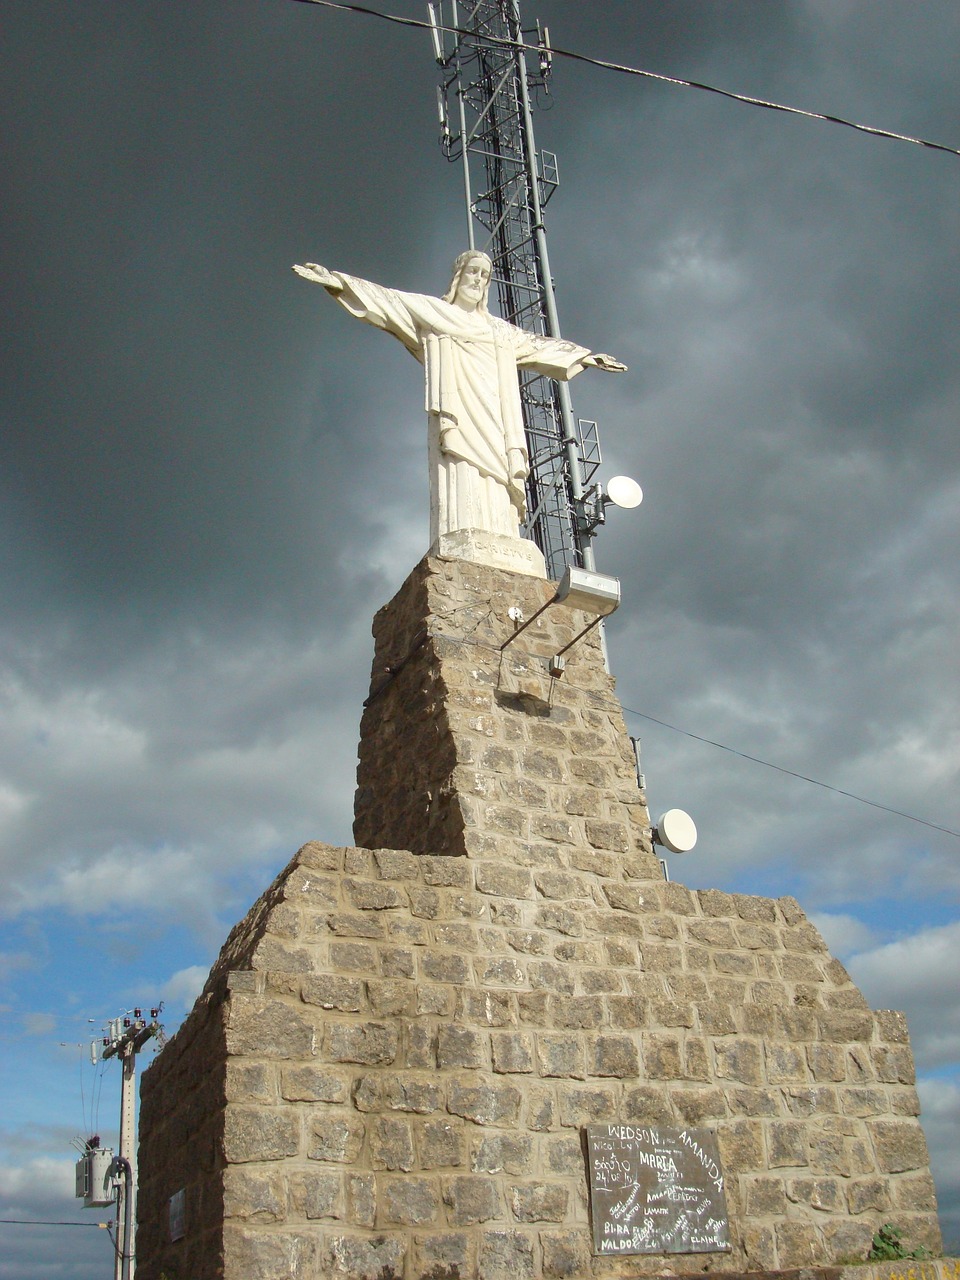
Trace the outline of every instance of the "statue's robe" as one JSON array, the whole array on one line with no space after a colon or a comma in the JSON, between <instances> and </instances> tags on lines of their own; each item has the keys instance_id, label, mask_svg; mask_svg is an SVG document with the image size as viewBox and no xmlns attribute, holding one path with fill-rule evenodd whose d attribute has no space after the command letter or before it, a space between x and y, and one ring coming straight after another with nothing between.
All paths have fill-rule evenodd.
<instances>
[{"instance_id":1,"label":"statue's robe","mask_svg":"<svg viewBox=\"0 0 960 1280\"><path fill-rule=\"evenodd\" d=\"M435 297L397 291L336 271L344 289L333 295L351 314L396 336L425 368L425 406L429 420L429 459L431 482L431 544L442 534L470 528L516 537L526 512L524 484L529 468L517 372L520 367L558 380L568 380L580 372L589 350L567 341L532 335L500 319L478 311L470 312Z\"/></svg>"}]
</instances>

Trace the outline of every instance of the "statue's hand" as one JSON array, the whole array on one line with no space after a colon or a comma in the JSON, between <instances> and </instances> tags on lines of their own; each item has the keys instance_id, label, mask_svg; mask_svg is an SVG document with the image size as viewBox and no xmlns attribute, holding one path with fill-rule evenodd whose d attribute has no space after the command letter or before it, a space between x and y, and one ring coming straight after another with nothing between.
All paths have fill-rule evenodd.
<instances>
[{"instance_id":1,"label":"statue's hand","mask_svg":"<svg viewBox=\"0 0 960 1280\"><path fill-rule=\"evenodd\" d=\"M583 366L595 367L606 372L626 372L628 368L625 364L604 353L594 353L583 358L581 362Z\"/></svg>"},{"instance_id":2,"label":"statue's hand","mask_svg":"<svg viewBox=\"0 0 960 1280\"><path fill-rule=\"evenodd\" d=\"M341 292L344 286L338 276L319 264L313 263L308 263L304 265L295 264L292 269L299 275L306 279L320 284L325 288L333 292Z\"/></svg>"}]
</instances>

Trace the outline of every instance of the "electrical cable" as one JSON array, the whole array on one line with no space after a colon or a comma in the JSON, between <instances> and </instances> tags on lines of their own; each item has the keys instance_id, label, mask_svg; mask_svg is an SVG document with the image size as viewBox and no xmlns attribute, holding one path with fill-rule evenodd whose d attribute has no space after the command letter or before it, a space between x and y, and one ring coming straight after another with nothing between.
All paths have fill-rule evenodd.
<instances>
[{"instance_id":1,"label":"electrical cable","mask_svg":"<svg viewBox=\"0 0 960 1280\"><path fill-rule=\"evenodd\" d=\"M95 1066L95 1076L92 1106L92 1131L99 1131L99 1118L103 1087L106 1074L106 1063L98 1053L98 1060Z\"/></svg>"},{"instance_id":2,"label":"electrical cable","mask_svg":"<svg viewBox=\"0 0 960 1280\"><path fill-rule=\"evenodd\" d=\"M842 126L871 136L909 143L960 157L960 149L924 139L854 122L835 115L810 111L726 90L705 83L662 74L589 56L551 44L551 54L607 70L708 92L739 103ZM780 766L680 728L635 709L623 707L624 712L645 719L700 742L871 807L959 839L959 832ZM438 30L460 37L475 38L475 33L465 29L390 14L362 5L334 0L294 0L335 10L373 17L399 25L420 30ZM486 35L483 40L502 47L537 53L540 47L523 42Z\"/></svg>"},{"instance_id":3,"label":"electrical cable","mask_svg":"<svg viewBox=\"0 0 960 1280\"><path fill-rule=\"evenodd\" d=\"M104 1229L107 1224L99 1223L35 1220L21 1220L0 1218L0 1224L9 1225L32 1225L72 1227Z\"/></svg>"},{"instance_id":4,"label":"electrical cable","mask_svg":"<svg viewBox=\"0 0 960 1280\"><path fill-rule=\"evenodd\" d=\"M752 762L895 816L903 818L944 834L960 839L959 832L880 803L773 763L697 734L680 728L663 720L633 708L620 704L620 708L625 715L634 715L701 743L727 752L747 761ZM386 669L385 679L370 695L364 705L379 697L429 637L427 631L422 631L415 639L412 649L399 661ZM498 649L470 638L468 642L501 654L503 646ZM454 608L445 618L462 611Z\"/></svg>"},{"instance_id":5,"label":"electrical cable","mask_svg":"<svg viewBox=\"0 0 960 1280\"><path fill-rule=\"evenodd\" d=\"M113 1247L114 1253L117 1259L123 1260L123 1254L111 1229L114 1224L111 1222L106 1224L106 1227L110 1241ZM118 1214L119 1212L119 1203L118 1205Z\"/></svg>"},{"instance_id":6,"label":"electrical cable","mask_svg":"<svg viewBox=\"0 0 960 1280\"><path fill-rule=\"evenodd\" d=\"M818 121L840 125L871 136L909 143L960 157L960 149L924 139L854 122L835 115L815 112L726 90L701 82L675 77L601 59L551 45L549 50L553 56L566 58L602 69L654 80L659 82L708 92L742 104L776 111ZM362 5L328 0L295 0L293 1L377 18L400 25L425 30L439 30L459 36L472 37L476 34L462 28L446 26L438 22L435 28L428 22L383 12ZM504 38L485 35L483 39L493 45L537 53L539 46Z\"/></svg>"},{"instance_id":7,"label":"electrical cable","mask_svg":"<svg viewBox=\"0 0 960 1280\"><path fill-rule=\"evenodd\" d=\"M960 839L960 832L945 827L928 821L906 812L879 803L805 775L783 767L715 741L683 729L645 713L623 706L624 713L637 716L704 744L720 749L750 762L762 765L781 773L890 814L901 817L947 835Z\"/></svg>"},{"instance_id":8,"label":"electrical cable","mask_svg":"<svg viewBox=\"0 0 960 1280\"><path fill-rule=\"evenodd\" d=\"M93 1129L87 1129L87 1117L86 1098L84 1084L84 1079L85 1057L82 1044L80 1047L80 1056L79 1063L81 1106L83 1128L89 1133ZM92 1109L93 1099L91 1095L91 1122L92 1120ZM92 1083L92 1088L95 1084L95 1079Z\"/></svg>"},{"instance_id":9,"label":"electrical cable","mask_svg":"<svg viewBox=\"0 0 960 1280\"><path fill-rule=\"evenodd\" d=\"M589 56L551 44L550 54L608 70L711 93L745 105L759 107L801 117L840 125L872 136L910 143L960 157L960 149L924 139L854 122L835 115L810 111L722 89L705 83L662 74ZM866 805L960 839L960 833L905 812L879 803L684 730L641 712L624 707L623 711L639 716L696 740ZM335 10L368 16L421 30L438 30L460 37L475 38L475 33L465 29L390 14L362 5L331 0L295 0ZM537 53L538 46L486 34L484 41L503 47Z\"/></svg>"}]
</instances>

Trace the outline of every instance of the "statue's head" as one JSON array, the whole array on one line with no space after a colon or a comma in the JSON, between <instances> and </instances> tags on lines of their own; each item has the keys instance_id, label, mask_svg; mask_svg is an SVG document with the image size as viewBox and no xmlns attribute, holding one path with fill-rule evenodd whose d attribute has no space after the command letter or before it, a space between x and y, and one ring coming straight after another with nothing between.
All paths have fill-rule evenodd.
<instances>
[{"instance_id":1,"label":"statue's head","mask_svg":"<svg viewBox=\"0 0 960 1280\"><path fill-rule=\"evenodd\" d=\"M460 254L454 264L451 283L442 300L455 303L460 293L461 302L472 302L465 309L478 311L484 314L488 311L487 301L492 270L492 260L486 253L473 249Z\"/></svg>"}]
</instances>

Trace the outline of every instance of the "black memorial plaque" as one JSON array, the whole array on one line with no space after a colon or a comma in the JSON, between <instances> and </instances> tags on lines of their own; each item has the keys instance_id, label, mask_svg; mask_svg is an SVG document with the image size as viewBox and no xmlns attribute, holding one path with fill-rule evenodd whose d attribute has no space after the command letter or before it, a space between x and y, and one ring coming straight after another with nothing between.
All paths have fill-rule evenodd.
<instances>
[{"instance_id":1,"label":"black memorial plaque","mask_svg":"<svg viewBox=\"0 0 960 1280\"><path fill-rule=\"evenodd\" d=\"M610 1125L589 1125L586 1130L594 1250L596 1254L686 1253L729 1251L729 1226L716 1136L708 1130L652 1125Z\"/></svg>"}]
</instances>

